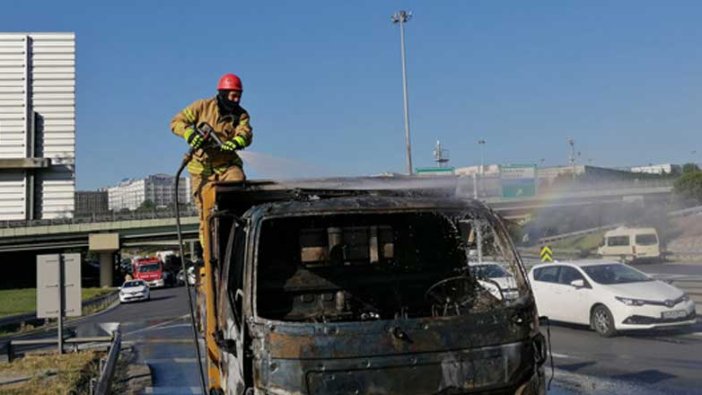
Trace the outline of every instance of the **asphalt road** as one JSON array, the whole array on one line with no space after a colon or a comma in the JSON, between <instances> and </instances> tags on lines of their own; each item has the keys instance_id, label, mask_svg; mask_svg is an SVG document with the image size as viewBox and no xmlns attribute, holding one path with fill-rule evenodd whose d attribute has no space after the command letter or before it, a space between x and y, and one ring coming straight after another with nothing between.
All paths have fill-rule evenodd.
<instances>
[{"instance_id":1,"label":"asphalt road","mask_svg":"<svg viewBox=\"0 0 702 395\"><path fill-rule=\"evenodd\" d=\"M134 363L148 364L152 375L152 386L146 388L145 393L154 394L201 394L196 354L193 344L193 334L189 319L188 298L184 287L164 289L153 289L150 301L122 304L102 313L86 318L73 325L78 336L98 335L110 323L119 323L123 338L123 346L131 346L136 356Z\"/></svg>"},{"instance_id":2,"label":"asphalt road","mask_svg":"<svg viewBox=\"0 0 702 395\"><path fill-rule=\"evenodd\" d=\"M702 380L702 322L688 329L625 334L614 338L603 338L585 327L552 324L550 328L552 348L556 375L550 394L628 394L677 394L700 393ZM125 344L133 347L138 358L135 362L149 364L152 374L152 386L146 389L146 393L163 394L184 394L201 393L191 326L189 319L185 287L153 290L151 301L122 305L71 324L79 336L99 335L107 323L120 323ZM674 275L702 275L702 265L686 264L652 264L637 266L642 270L650 273Z\"/></svg>"},{"instance_id":3,"label":"asphalt road","mask_svg":"<svg viewBox=\"0 0 702 395\"><path fill-rule=\"evenodd\" d=\"M702 394L702 336L702 321L691 327L660 331L634 332L625 333L613 338L603 338L584 326L557 324L551 326L551 340L555 366L561 370L561 375L579 382L583 388L594 388L601 387L601 393L606 393L610 385L618 385L628 389L616 391L620 393L683 394ZM678 263L634 264L635 267L658 278L697 277L702 276L702 264L695 262L676 262ZM591 378L607 378L605 385ZM698 306L697 310L702 312L702 306Z\"/></svg>"},{"instance_id":4,"label":"asphalt road","mask_svg":"<svg viewBox=\"0 0 702 395\"><path fill-rule=\"evenodd\" d=\"M684 275L697 276L702 275L702 262L672 262L668 263L650 263L652 264L645 263L632 265L636 268L647 273L654 274Z\"/></svg>"}]
</instances>

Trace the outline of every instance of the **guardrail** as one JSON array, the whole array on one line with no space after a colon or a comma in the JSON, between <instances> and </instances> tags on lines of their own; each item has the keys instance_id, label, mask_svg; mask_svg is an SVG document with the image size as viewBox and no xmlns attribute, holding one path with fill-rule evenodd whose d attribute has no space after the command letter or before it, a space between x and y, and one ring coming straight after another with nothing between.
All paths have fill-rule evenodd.
<instances>
[{"instance_id":1,"label":"guardrail","mask_svg":"<svg viewBox=\"0 0 702 395\"><path fill-rule=\"evenodd\" d=\"M684 209L673 211L668 214L671 217L677 217L691 215L702 213L702 206L694 206L696 207L692 207Z\"/></svg>"},{"instance_id":2,"label":"guardrail","mask_svg":"<svg viewBox=\"0 0 702 395\"><path fill-rule=\"evenodd\" d=\"M112 336L103 336L76 338L68 338L63 341L64 345L73 345L74 351L78 350L80 344L102 342L109 342L109 350L107 356L99 360L99 376L90 380L90 394L95 395L104 395L109 394L117 363L121 349L122 339L121 332L119 328L112 332ZM25 346L38 346L58 344L58 339L33 339L29 340L13 340L7 343L7 361L10 362L14 359L15 352L18 347Z\"/></svg>"},{"instance_id":3,"label":"guardrail","mask_svg":"<svg viewBox=\"0 0 702 395\"><path fill-rule=\"evenodd\" d=\"M43 318L36 318L36 311L32 312L9 316L0 319L0 328L11 325L23 327L28 323L32 323L38 326L44 325L47 321ZM118 299L119 291L114 291L105 295L89 299L90 300L83 301L82 306L83 309L97 306L105 306L113 303Z\"/></svg>"},{"instance_id":4,"label":"guardrail","mask_svg":"<svg viewBox=\"0 0 702 395\"><path fill-rule=\"evenodd\" d=\"M605 230L613 229L617 227L624 225L622 224L613 224L592 228L590 228L578 231L566 233L561 234L547 237L539 238L539 244L545 244L564 239L568 238L573 237L581 236Z\"/></svg>"},{"instance_id":5,"label":"guardrail","mask_svg":"<svg viewBox=\"0 0 702 395\"><path fill-rule=\"evenodd\" d=\"M38 226L67 225L93 223L122 221L137 220L162 219L167 218L175 218L175 210L156 210L158 211L140 212L116 213L100 215L95 215L88 217L63 218L32 220L8 220L0 221L0 228L20 228ZM181 209L181 217L192 216L198 216L194 207L189 206Z\"/></svg>"},{"instance_id":6,"label":"guardrail","mask_svg":"<svg viewBox=\"0 0 702 395\"><path fill-rule=\"evenodd\" d=\"M118 329L113 332L113 337L108 354L106 357L100 360L100 374L98 378L91 380L91 389L90 393L94 395L104 395L109 393L116 368L117 362L121 349L121 331Z\"/></svg>"},{"instance_id":7,"label":"guardrail","mask_svg":"<svg viewBox=\"0 0 702 395\"><path fill-rule=\"evenodd\" d=\"M565 233L547 237L539 238L539 244L545 244L556 241L572 237L581 236L605 230L613 229L620 226L626 225L622 223L606 225L600 227L590 228L578 231ZM702 206L696 206L694 207L668 212L668 216L672 218L698 214L698 213L702 213Z\"/></svg>"},{"instance_id":8,"label":"guardrail","mask_svg":"<svg viewBox=\"0 0 702 395\"><path fill-rule=\"evenodd\" d=\"M9 363L14 359L17 349L23 346L58 345L58 339L54 338L47 339L46 337L42 339L10 340L7 344L7 359ZM79 350L79 344L101 342L107 342L112 340L114 336L97 336L93 337L67 338L63 340L65 352L66 345L72 345L74 351Z\"/></svg>"}]
</instances>

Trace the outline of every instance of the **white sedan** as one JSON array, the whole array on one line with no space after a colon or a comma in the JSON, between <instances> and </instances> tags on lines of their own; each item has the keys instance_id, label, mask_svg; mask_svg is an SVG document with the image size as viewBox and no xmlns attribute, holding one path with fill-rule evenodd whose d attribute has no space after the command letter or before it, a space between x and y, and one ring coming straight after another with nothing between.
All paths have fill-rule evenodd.
<instances>
[{"instance_id":1,"label":"white sedan","mask_svg":"<svg viewBox=\"0 0 702 395\"><path fill-rule=\"evenodd\" d=\"M485 262L481 263L470 263L469 268L471 274L476 278L483 288L487 290L499 300L512 301L519 297L519 292L515 278L500 264L492 262Z\"/></svg>"},{"instance_id":2,"label":"white sedan","mask_svg":"<svg viewBox=\"0 0 702 395\"><path fill-rule=\"evenodd\" d=\"M656 280L626 264L604 261L583 261L579 262L560 262L536 265L529 271L529 277L535 297L539 314L548 316L551 320L588 325L602 336L612 336L619 330L646 329L694 324L696 320L695 305L683 291L667 283Z\"/></svg>"},{"instance_id":3,"label":"white sedan","mask_svg":"<svg viewBox=\"0 0 702 395\"><path fill-rule=\"evenodd\" d=\"M124 283L120 288L119 295L120 303L124 303L133 301L137 301L150 300L150 290L148 286L145 281L141 280L129 280Z\"/></svg>"}]
</instances>

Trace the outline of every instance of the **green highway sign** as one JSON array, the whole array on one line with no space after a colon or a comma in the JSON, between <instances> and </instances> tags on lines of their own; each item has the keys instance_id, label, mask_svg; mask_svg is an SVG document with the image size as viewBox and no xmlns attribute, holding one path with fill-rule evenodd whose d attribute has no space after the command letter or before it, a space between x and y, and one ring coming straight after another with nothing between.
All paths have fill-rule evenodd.
<instances>
[{"instance_id":1,"label":"green highway sign","mask_svg":"<svg viewBox=\"0 0 702 395\"><path fill-rule=\"evenodd\" d=\"M415 168L415 174L443 174L441 175L450 174L454 174L455 167L426 167L424 168Z\"/></svg>"},{"instance_id":2,"label":"green highway sign","mask_svg":"<svg viewBox=\"0 0 702 395\"><path fill-rule=\"evenodd\" d=\"M511 198L534 197L536 194L536 165L500 165L500 184L503 198Z\"/></svg>"}]
</instances>

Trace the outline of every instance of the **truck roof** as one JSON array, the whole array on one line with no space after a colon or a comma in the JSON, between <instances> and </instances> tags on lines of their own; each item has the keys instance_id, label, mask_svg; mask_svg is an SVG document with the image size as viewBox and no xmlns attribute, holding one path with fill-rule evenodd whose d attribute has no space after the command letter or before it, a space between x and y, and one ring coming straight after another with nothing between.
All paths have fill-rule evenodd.
<instances>
[{"instance_id":1,"label":"truck roof","mask_svg":"<svg viewBox=\"0 0 702 395\"><path fill-rule=\"evenodd\" d=\"M408 201L412 201L411 208L447 208L464 209L468 206L487 209L482 203L471 199L456 199L458 180L455 176L443 179L403 176L391 177L363 177L296 180L279 182L269 181L254 181L217 183L215 187L218 207L234 211L239 216L253 206L266 205L269 210L283 211L292 210L318 210L324 208L344 207L349 208L354 207L372 209L374 205L384 209L393 208L408 208Z\"/></svg>"}]
</instances>

